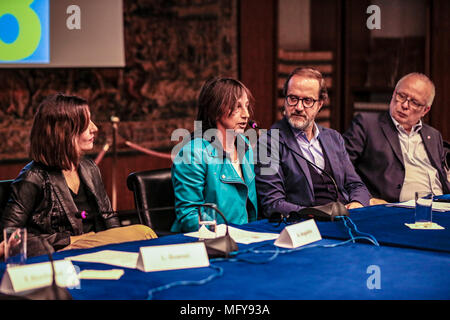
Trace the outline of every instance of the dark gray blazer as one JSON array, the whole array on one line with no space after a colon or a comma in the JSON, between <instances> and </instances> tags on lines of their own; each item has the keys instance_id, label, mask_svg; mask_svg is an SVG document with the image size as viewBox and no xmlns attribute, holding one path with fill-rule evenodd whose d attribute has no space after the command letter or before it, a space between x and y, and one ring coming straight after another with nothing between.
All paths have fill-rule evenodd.
<instances>
[{"instance_id":1,"label":"dark gray blazer","mask_svg":"<svg viewBox=\"0 0 450 320\"><path fill-rule=\"evenodd\" d=\"M388 111L378 114L358 114L354 119L350 127L343 135L346 145L347 151L354 165L357 172L367 186L373 197L381 198L389 202L398 202L405 175L405 168L397 131ZM423 124L420 134L422 138L429 159L433 167L437 169L442 187L445 194L450 192L450 187L444 167L445 153L444 155L442 136L437 130L428 125Z\"/></svg>"},{"instance_id":2,"label":"dark gray blazer","mask_svg":"<svg viewBox=\"0 0 450 320\"><path fill-rule=\"evenodd\" d=\"M307 162L301 158L302 152L287 120L283 118L272 126L268 133L272 138L273 130L279 130L279 144L275 149L275 154L270 154L270 158L278 165L262 163L261 159L264 150L271 151L274 141L262 134L258 142L258 162L255 168L257 193L263 213L269 217L275 212L286 214L298 211L304 207L315 206L315 198L313 185ZM337 185L347 203L357 201L364 205L369 205L370 195L366 187L356 173L346 151L342 136L335 130L322 127L318 125L319 131L319 139L330 162L331 170ZM263 170L273 166L273 171L266 175Z\"/></svg>"}]
</instances>

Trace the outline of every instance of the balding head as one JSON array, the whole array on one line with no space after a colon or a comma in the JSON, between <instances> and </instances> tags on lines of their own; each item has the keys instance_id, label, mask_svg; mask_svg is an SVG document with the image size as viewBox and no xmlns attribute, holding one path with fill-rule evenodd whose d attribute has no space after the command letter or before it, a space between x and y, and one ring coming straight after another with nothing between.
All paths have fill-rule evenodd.
<instances>
[{"instance_id":1,"label":"balding head","mask_svg":"<svg viewBox=\"0 0 450 320\"><path fill-rule=\"evenodd\" d=\"M431 106L434 100L435 94L435 87L432 81L424 74L416 72L412 73L410 73L402 77L397 83L396 87L395 88L395 92L401 86L402 82L403 82L408 79L408 80L419 81L423 82L426 86L428 90L427 89L426 97L423 97L429 107Z\"/></svg>"}]
</instances>

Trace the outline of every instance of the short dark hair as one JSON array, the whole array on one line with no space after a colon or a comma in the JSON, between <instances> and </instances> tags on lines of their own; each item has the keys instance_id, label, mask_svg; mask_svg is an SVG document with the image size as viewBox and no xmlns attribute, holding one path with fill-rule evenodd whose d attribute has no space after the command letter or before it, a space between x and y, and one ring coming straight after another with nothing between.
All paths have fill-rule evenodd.
<instances>
[{"instance_id":1,"label":"short dark hair","mask_svg":"<svg viewBox=\"0 0 450 320\"><path fill-rule=\"evenodd\" d=\"M79 97L59 93L47 97L39 106L34 118L30 136L30 158L47 166L59 168L63 170L70 170L73 165L78 166L81 156L76 147L75 138L88 128L90 120L87 101Z\"/></svg>"},{"instance_id":2,"label":"short dark hair","mask_svg":"<svg viewBox=\"0 0 450 320\"><path fill-rule=\"evenodd\" d=\"M293 70L288 76L284 84L283 89L283 96L287 96L288 87L290 79L295 75L302 76L304 77L318 80L319 84L319 99L325 102L328 98L327 86L322 74L317 70L313 68L299 67Z\"/></svg>"},{"instance_id":3,"label":"short dark hair","mask_svg":"<svg viewBox=\"0 0 450 320\"><path fill-rule=\"evenodd\" d=\"M232 78L221 78L217 77L206 81L201 90L198 99L197 105L198 111L197 116L197 120L202 122L202 130L203 132L211 128L216 128L216 124L217 120L226 114L229 115L233 112L235 107L237 106L237 102L244 92L246 93L249 101L249 113L252 114L253 112L254 99L249 89L240 81Z\"/></svg>"}]
</instances>

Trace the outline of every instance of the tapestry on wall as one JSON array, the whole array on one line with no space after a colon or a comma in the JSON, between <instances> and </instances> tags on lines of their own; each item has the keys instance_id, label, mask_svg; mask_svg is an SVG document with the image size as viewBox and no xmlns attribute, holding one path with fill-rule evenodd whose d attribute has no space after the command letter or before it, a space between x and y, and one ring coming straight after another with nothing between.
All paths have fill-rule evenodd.
<instances>
[{"instance_id":1,"label":"tapestry on wall","mask_svg":"<svg viewBox=\"0 0 450 320\"><path fill-rule=\"evenodd\" d=\"M169 151L176 142L170 140L171 134L177 127L192 130L196 112L196 100L200 89L205 80L217 75L237 77L237 13L236 0L198 0L194 1L178 0L138 0L124 2L124 30L126 61L126 68L60 69L0 69L0 160L28 159L28 142L33 116L39 104L45 96L57 92L77 95L88 100L93 119L100 129L93 154L99 152L104 144L110 141L112 131L111 116L120 118L119 135L145 148ZM127 146L118 144L118 151L132 151Z\"/></svg>"}]
</instances>

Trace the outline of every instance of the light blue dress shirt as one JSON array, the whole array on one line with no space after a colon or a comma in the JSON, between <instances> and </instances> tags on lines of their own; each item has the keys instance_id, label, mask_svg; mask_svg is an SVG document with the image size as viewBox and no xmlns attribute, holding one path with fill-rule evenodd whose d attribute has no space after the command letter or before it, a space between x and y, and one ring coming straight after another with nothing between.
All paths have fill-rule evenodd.
<instances>
[{"instance_id":1,"label":"light blue dress shirt","mask_svg":"<svg viewBox=\"0 0 450 320\"><path fill-rule=\"evenodd\" d=\"M308 139L305 132L301 130L295 128L291 126L291 128L297 141L302 153L305 157L307 159L322 169L326 168L325 167L325 163L323 151L319 139L319 130L315 122L314 125L314 133L313 137L310 142ZM315 169L318 173L323 174L316 167Z\"/></svg>"}]
</instances>

